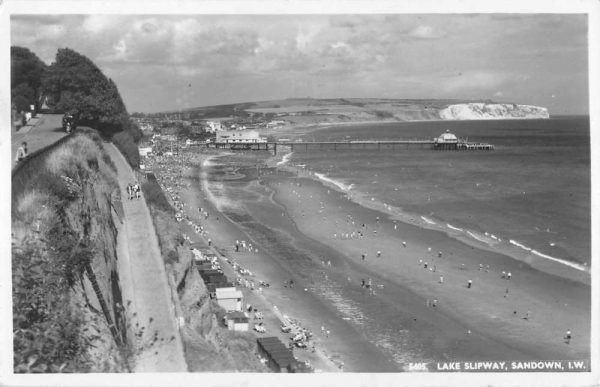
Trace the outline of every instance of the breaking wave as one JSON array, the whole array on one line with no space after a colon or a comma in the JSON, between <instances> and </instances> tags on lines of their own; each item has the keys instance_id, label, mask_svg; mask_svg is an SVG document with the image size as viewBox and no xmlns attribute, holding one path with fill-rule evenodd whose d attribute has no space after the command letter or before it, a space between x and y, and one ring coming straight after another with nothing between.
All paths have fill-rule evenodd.
<instances>
[{"instance_id":1,"label":"breaking wave","mask_svg":"<svg viewBox=\"0 0 600 387\"><path fill-rule=\"evenodd\" d=\"M288 163L293 153L294 152L290 152L290 153L285 154L280 161L276 163L277 166L284 165Z\"/></svg>"},{"instance_id":2,"label":"breaking wave","mask_svg":"<svg viewBox=\"0 0 600 387\"><path fill-rule=\"evenodd\" d=\"M535 255L539 257L560 263L567 266L571 267L580 271L588 271L587 267L581 264L576 263L562 259L550 256L546 254L541 253L516 241L511 239L509 243L526 251L530 252Z\"/></svg>"},{"instance_id":3,"label":"breaking wave","mask_svg":"<svg viewBox=\"0 0 600 387\"><path fill-rule=\"evenodd\" d=\"M211 160L215 157L209 157L202 162L202 170L200 177L202 189L209 200L219 211L223 211L227 209L231 209L238 208L238 205L227 197L224 184L219 181L212 181L208 178L210 167L217 165Z\"/></svg>"},{"instance_id":4,"label":"breaking wave","mask_svg":"<svg viewBox=\"0 0 600 387\"><path fill-rule=\"evenodd\" d=\"M330 178L320 173L315 173L314 175L321 180L328 183L332 184L338 188L345 192L351 190L354 185L353 184L347 185L339 181Z\"/></svg>"},{"instance_id":5,"label":"breaking wave","mask_svg":"<svg viewBox=\"0 0 600 387\"><path fill-rule=\"evenodd\" d=\"M434 225L437 223L423 216L421 216L421 220L422 219L427 223L433 225Z\"/></svg>"},{"instance_id":6,"label":"breaking wave","mask_svg":"<svg viewBox=\"0 0 600 387\"><path fill-rule=\"evenodd\" d=\"M456 227L452 226L451 224L447 224L447 227L453 230L459 231L463 232L461 231L465 231L463 229Z\"/></svg>"}]
</instances>

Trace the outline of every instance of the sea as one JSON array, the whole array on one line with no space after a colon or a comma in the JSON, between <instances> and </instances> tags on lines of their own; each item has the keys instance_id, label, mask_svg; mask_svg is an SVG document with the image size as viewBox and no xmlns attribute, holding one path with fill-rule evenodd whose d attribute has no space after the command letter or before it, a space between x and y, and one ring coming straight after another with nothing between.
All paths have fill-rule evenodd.
<instances>
[{"instance_id":1,"label":"sea","mask_svg":"<svg viewBox=\"0 0 600 387\"><path fill-rule=\"evenodd\" d=\"M496 148L492 151L436 151L415 147L407 149L361 149L357 146L350 150L304 151L300 146L290 155L285 156L288 163L302 165L317 177L371 201L394 207L431 227L446 231L450 234L475 239L492 247L511 247L588 272L591 262L591 181L589 116L565 116L541 120L500 120L411 122L337 126L325 128L303 136L302 141L339 141L432 139L447 131L469 141L491 143Z\"/></svg>"},{"instance_id":2,"label":"sea","mask_svg":"<svg viewBox=\"0 0 600 387\"><path fill-rule=\"evenodd\" d=\"M457 354L432 351L433 345L422 342L412 332L410 323L397 323L406 319L402 310L395 309L378 298L368 302L345 284L346 278L330 276L320 266L320 257L336 255L321 244L295 237L294 228L280 216L281 209L274 205L267 182L294 178L284 166L295 167L301 174L373 207L386 209L403 219L414 220L422 227L440 230L457 239L470 241L501 253L529 254L581 272L589 272L591 264L591 181L589 118L581 115L540 120L449 121L352 124L321 127L301 135L301 141L338 141L432 139L447 131L470 141L492 143L494 151L434 151L427 148L367 149L312 149L306 152L301 145L292 151L281 146L276 156L265 152L242 152L214 158L206 162L203 169L205 193L227 217L238 224L251 238L310 284L310 288L339 318L352 326L365 343L372 343L396 365L404 364L411 359L430 361L456 359Z\"/></svg>"}]
</instances>

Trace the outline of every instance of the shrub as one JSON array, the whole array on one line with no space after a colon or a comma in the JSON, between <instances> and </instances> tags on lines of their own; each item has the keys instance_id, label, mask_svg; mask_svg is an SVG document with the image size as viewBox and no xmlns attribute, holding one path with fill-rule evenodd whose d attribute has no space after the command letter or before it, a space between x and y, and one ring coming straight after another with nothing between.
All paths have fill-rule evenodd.
<instances>
[{"instance_id":1,"label":"shrub","mask_svg":"<svg viewBox=\"0 0 600 387\"><path fill-rule=\"evenodd\" d=\"M174 250L169 250L169 253L168 251L167 256L166 263L171 264L178 263L179 261L179 257L178 253Z\"/></svg>"},{"instance_id":2,"label":"shrub","mask_svg":"<svg viewBox=\"0 0 600 387\"><path fill-rule=\"evenodd\" d=\"M392 112L379 110L376 110L372 112L379 118L385 119L386 118L393 118L394 116L394 114Z\"/></svg>"},{"instance_id":3,"label":"shrub","mask_svg":"<svg viewBox=\"0 0 600 387\"><path fill-rule=\"evenodd\" d=\"M163 192L160 186L156 181L146 180L142 185L142 189L144 196L146 200L149 205L155 207L156 209L164 211L171 215L175 213L175 211L168 201Z\"/></svg>"},{"instance_id":4,"label":"shrub","mask_svg":"<svg viewBox=\"0 0 600 387\"><path fill-rule=\"evenodd\" d=\"M72 311L69 291L63 278L61 268L46 257L38 246L26 245L22 251L13 251L13 269L12 273L13 291L13 321L14 369L16 373L31 372L84 372L90 367L85 361L85 349L88 343L80 333L82 322L80 317Z\"/></svg>"},{"instance_id":5,"label":"shrub","mask_svg":"<svg viewBox=\"0 0 600 387\"><path fill-rule=\"evenodd\" d=\"M17 201L17 210L22 216L24 223L31 225L38 219L43 221L51 218L55 213L52 208L52 197L47 193L41 192L37 190L32 190L22 195Z\"/></svg>"},{"instance_id":6,"label":"shrub","mask_svg":"<svg viewBox=\"0 0 600 387\"><path fill-rule=\"evenodd\" d=\"M119 150L124 156L132 168L137 169L139 166L139 153L137 145L135 143L133 138L129 132L125 131L123 132L119 132L112 136L112 141Z\"/></svg>"}]
</instances>

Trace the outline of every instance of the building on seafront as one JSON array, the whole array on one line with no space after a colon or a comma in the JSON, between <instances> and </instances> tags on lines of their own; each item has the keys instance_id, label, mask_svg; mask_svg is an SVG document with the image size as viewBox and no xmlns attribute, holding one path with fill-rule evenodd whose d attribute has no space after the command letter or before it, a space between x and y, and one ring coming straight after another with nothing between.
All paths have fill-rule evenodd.
<instances>
[{"instance_id":1,"label":"building on seafront","mask_svg":"<svg viewBox=\"0 0 600 387\"><path fill-rule=\"evenodd\" d=\"M259 135L258 131L254 130L236 130L232 131L221 131L216 133L216 142L219 143L265 143L267 140Z\"/></svg>"},{"instance_id":2,"label":"building on seafront","mask_svg":"<svg viewBox=\"0 0 600 387\"><path fill-rule=\"evenodd\" d=\"M210 133L216 133L222 130L223 130L223 128L221 122L222 121L208 121L206 122L207 128L206 126L206 131Z\"/></svg>"},{"instance_id":3,"label":"building on seafront","mask_svg":"<svg viewBox=\"0 0 600 387\"><path fill-rule=\"evenodd\" d=\"M446 132L434 139L433 147L434 149L449 150L454 150L458 149L458 145L459 141L456 135L452 134L447 129Z\"/></svg>"}]
</instances>

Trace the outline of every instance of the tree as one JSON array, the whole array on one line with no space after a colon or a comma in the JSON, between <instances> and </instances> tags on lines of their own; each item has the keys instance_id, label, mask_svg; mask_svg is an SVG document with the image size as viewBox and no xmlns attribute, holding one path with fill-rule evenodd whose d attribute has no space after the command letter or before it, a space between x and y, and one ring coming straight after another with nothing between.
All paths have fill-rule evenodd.
<instances>
[{"instance_id":1,"label":"tree","mask_svg":"<svg viewBox=\"0 0 600 387\"><path fill-rule=\"evenodd\" d=\"M15 87L11 91L11 98L16 108L17 112L26 111L30 110L30 105L36 101L36 93L34 89L24 82Z\"/></svg>"},{"instance_id":2,"label":"tree","mask_svg":"<svg viewBox=\"0 0 600 387\"><path fill-rule=\"evenodd\" d=\"M15 46L11 46L11 97L16 106L18 111L29 110L29 105L33 104L38 110L40 101L41 93L42 80L47 69L47 67L36 55L26 48Z\"/></svg>"},{"instance_id":3,"label":"tree","mask_svg":"<svg viewBox=\"0 0 600 387\"><path fill-rule=\"evenodd\" d=\"M104 75L98 67L88 58L68 48L58 49L55 61L50 66L43 82L43 87L49 98L48 106L60 111L69 111L76 115L81 124L93 126L106 136L126 129L129 125L129 119L127 111L115 83Z\"/></svg>"}]
</instances>

